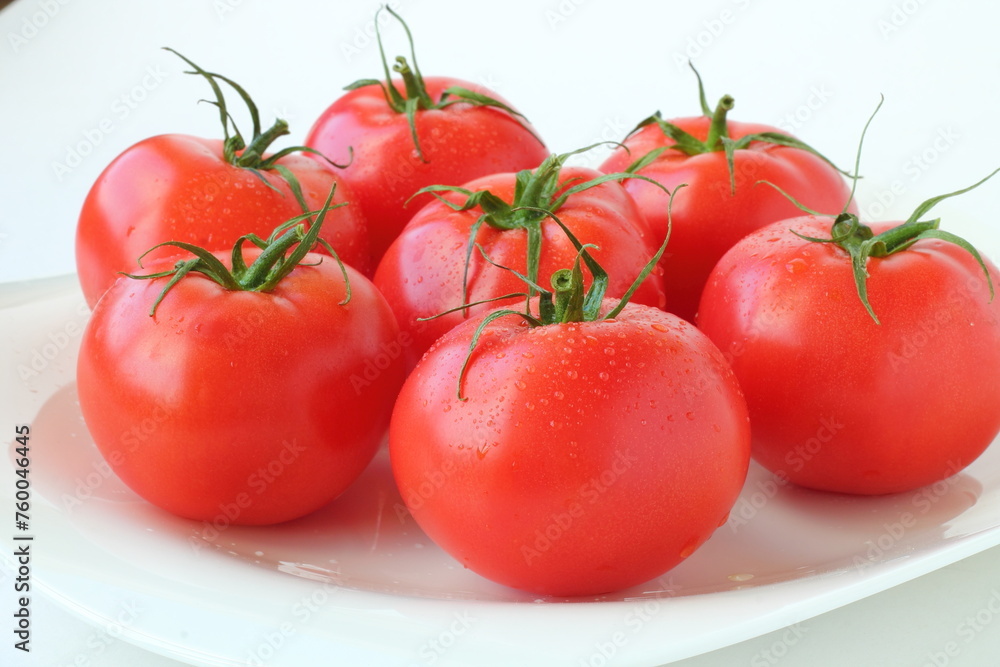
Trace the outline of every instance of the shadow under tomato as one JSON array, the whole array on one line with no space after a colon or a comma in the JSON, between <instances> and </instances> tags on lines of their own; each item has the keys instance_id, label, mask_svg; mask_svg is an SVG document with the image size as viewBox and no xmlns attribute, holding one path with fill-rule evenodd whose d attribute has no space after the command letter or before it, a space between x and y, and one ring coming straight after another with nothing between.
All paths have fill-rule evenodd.
<instances>
[{"instance_id":1,"label":"shadow under tomato","mask_svg":"<svg viewBox=\"0 0 1000 667\"><path fill-rule=\"evenodd\" d=\"M565 601L561 598L543 598L495 584L466 569L431 542L407 512L393 481L385 446L362 475L341 497L307 517L274 526L251 527L185 520L169 514L143 501L117 478L104 461L90 437L80 414L75 383L59 389L42 407L32 425L32 491L69 516L75 528L106 551L155 572L157 564L142 562L135 538L219 552L242 563L347 588L424 598L499 601ZM729 521L686 561L654 581L612 594L571 600L580 601L661 598L719 592L797 579L839 570L866 569L965 534L951 529L949 522L976 505L984 486L974 477L962 472L935 486L891 496L865 497L820 492L776 483L772 475L754 463ZM12 445L8 455L17 457Z\"/></svg>"}]
</instances>

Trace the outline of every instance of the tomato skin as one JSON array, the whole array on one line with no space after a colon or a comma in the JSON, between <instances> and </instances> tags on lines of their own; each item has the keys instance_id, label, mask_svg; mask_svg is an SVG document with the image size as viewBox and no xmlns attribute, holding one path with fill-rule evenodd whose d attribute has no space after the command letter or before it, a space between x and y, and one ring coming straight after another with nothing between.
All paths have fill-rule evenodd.
<instances>
[{"instance_id":1,"label":"tomato skin","mask_svg":"<svg viewBox=\"0 0 1000 667\"><path fill-rule=\"evenodd\" d=\"M676 194L672 208L672 225L669 247L661 261L669 311L693 322L703 287L714 265L732 245L751 232L771 222L801 215L801 210L772 187L757 183L763 180L773 183L811 209L834 214L840 212L850 197L850 189L841 174L820 158L803 150L754 141L746 149L736 150L734 158L735 190L731 191L729 170L724 152L713 152L690 156L675 150L666 151L638 173L658 182L671 191L681 184L688 184ZM651 151L674 143L655 124L643 128L623 142L630 153L619 147L599 168L606 173L623 171L635 160ZM666 234L668 196L662 189L639 179L631 179L622 183L648 220L654 235ZM711 120L705 117L690 117L670 121L700 140L706 140ZM781 131L771 126L729 121L729 136L735 140L751 134Z\"/></svg>"},{"instance_id":2,"label":"tomato skin","mask_svg":"<svg viewBox=\"0 0 1000 667\"><path fill-rule=\"evenodd\" d=\"M385 254L373 280L392 307L402 330L409 338L406 355L411 368L435 340L465 319L503 305L514 306L525 298L514 298L481 305L422 322L418 319L430 317L464 304L462 286L466 250L471 227L484 212L478 207L457 212L435 199L418 212ZM588 250L610 276L608 296L621 297L657 251L663 239L649 233L645 220L619 183L607 182L573 195L555 213L581 242L596 245ZM488 264L476 250L470 260L467 303L525 291L525 283L508 271ZM501 230L484 223L475 238L493 262L525 273L527 263L527 233L524 229ZM562 229L548 217L541 222L543 236L538 283L547 288L552 272L572 266L578 252ZM513 200L516 174L507 172L478 179L462 186L472 191L487 190L509 203ZM661 307L665 304L661 276L654 270L634 294L631 302ZM581 167L564 167L560 174L560 183L579 183L600 176L599 172ZM455 193L442 193L450 202L464 202L464 197Z\"/></svg>"},{"instance_id":3,"label":"tomato skin","mask_svg":"<svg viewBox=\"0 0 1000 667\"><path fill-rule=\"evenodd\" d=\"M430 185L459 185L485 175L537 167L548 155L548 149L520 121L504 110L458 102L443 109L417 110L415 124L424 160L417 153L406 114L393 111L387 103L380 87L372 85L348 91L323 112L309 132L305 144L318 150L341 165L354 158L347 167L338 171L349 184L370 223L371 251L375 265L415 211L433 199L428 193L406 202L417 190ZM489 89L459 79L440 77L424 77L427 93L436 102L447 87L461 86L507 103ZM403 93L401 82L393 79L393 84Z\"/></svg>"},{"instance_id":4,"label":"tomato skin","mask_svg":"<svg viewBox=\"0 0 1000 667\"><path fill-rule=\"evenodd\" d=\"M712 273L702 298L697 325L716 343L730 361L745 391L751 415L754 457L767 468L802 486L864 495L907 491L946 478L970 464L1000 432L1000 299L990 300L985 274L967 251L938 240L920 240L907 251L868 261L868 295L881 326L873 321L858 298L848 254L832 244L811 243L793 235L789 229L814 237L829 237L831 219L808 216L773 224L745 238L726 255ZM870 224L876 234L900 223ZM988 265L995 286L1000 283L996 266Z\"/></svg>"},{"instance_id":5,"label":"tomato skin","mask_svg":"<svg viewBox=\"0 0 1000 667\"><path fill-rule=\"evenodd\" d=\"M228 164L223 157L222 141L175 134L150 137L128 148L107 166L90 190L81 210L76 235L76 264L84 295L91 309L116 279L118 272L140 273L137 258L156 244L167 241L189 242L211 250L230 248L239 237L252 232L265 239L275 226L303 212L287 184L272 171L265 176L280 192L268 188L251 171ZM335 248L342 260L369 276L372 269L368 254L367 223L348 188L334 172L319 161L294 154L278 160L297 176L305 199L311 210L319 210L335 181L338 189L333 203L350 202L345 206L330 212L321 236ZM146 256L144 264L179 253L176 248L160 248Z\"/></svg>"},{"instance_id":6,"label":"tomato skin","mask_svg":"<svg viewBox=\"0 0 1000 667\"><path fill-rule=\"evenodd\" d=\"M334 499L363 471L384 437L393 401L402 381L402 364L397 358L366 375L366 363L378 357L397 340L398 330L391 312L370 281L349 267L352 301L340 307L345 290L339 267L327 255L320 265L296 267L272 292L228 292L207 278L192 274L176 283L151 318L147 312L167 279L137 280L121 277L100 300L84 333L78 367L78 390L83 417L101 453L124 482L147 501L182 517L210 521L224 515L230 523L249 525L277 523L305 515ZM308 255L305 261L320 261L321 255Z\"/></svg>"},{"instance_id":7,"label":"tomato skin","mask_svg":"<svg viewBox=\"0 0 1000 667\"><path fill-rule=\"evenodd\" d=\"M465 566L496 582L540 594L571 596L599 594L642 583L670 569L702 544L726 518L743 485L749 460L749 427L745 404L737 384L717 349L693 326L655 308L629 304L614 321L528 327L514 316L497 319L485 330L471 358L463 385L464 403L456 398L456 381L479 318L463 323L438 340L403 385L390 425L390 453L394 475L403 498L416 521L433 540Z\"/></svg>"}]
</instances>

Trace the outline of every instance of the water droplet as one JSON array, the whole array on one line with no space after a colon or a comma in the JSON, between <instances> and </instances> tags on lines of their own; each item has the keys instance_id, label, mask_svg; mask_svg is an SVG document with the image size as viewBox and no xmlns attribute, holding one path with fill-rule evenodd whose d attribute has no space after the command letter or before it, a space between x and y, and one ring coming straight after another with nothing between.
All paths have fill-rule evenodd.
<instances>
[{"instance_id":1,"label":"water droplet","mask_svg":"<svg viewBox=\"0 0 1000 667\"><path fill-rule=\"evenodd\" d=\"M754 578L754 574L744 573L729 575L728 579L735 582L743 582L748 581Z\"/></svg>"},{"instance_id":2,"label":"water droplet","mask_svg":"<svg viewBox=\"0 0 1000 667\"><path fill-rule=\"evenodd\" d=\"M529 365L525 367L525 371L529 374L531 374L535 373L535 367L531 365Z\"/></svg>"},{"instance_id":3,"label":"water droplet","mask_svg":"<svg viewBox=\"0 0 1000 667\"><path fill-rule=\"evenodd\" d=\"M669 328L665 325L660 323L655 323L651 325L651 328L657 331L664 332L668 332Z\"/></svg>"},{"instance_id":4,"label":"water droplet","mask_svg":"<svg viewBox=\"0 0 1000 667\"><path fill-rule=\"evenodd\" d=\"M564 393L560 391L555 391L553 395L556 399L561 400L564 398Z\"/></svg>"},{"instance_id":5,"label":"water droplet","mask_svg":"<svg viewBox=\"0 0 1000 667\"><path fill-rule=\"evenodd\" d=\"M605 347L604 349L604 353L609 356L613 356L615 353L615 349L612 347Z\"/></svg>"},{"instance_id":6,"label":"water droplet","mask_svg":"<svg viewBox=\"0 0 1000 667\"><path fill-rule=\"evenodd\" d=\"M599 374L599 378L602 380L607 381L610 377L608 373L603 371L602 370Z\"/></svg>"},{"instance_id":7,"label":"water droplet","mask_svg":"<svg viewBox=\"0 0 1000 667\"><path fill-rule=\"evenodd\" d=\"M577 379L579 373L575 370L571 369L569 370L568 370L566 374L569 379L573 380Z\"/></svg>"},{"instance_id":8,"label":"water droplet","mask_svg":"<svg viewBox=\"0 0 1000 667\"><path fill-rule=\"evenodd\" d=\"M804 259L798 258L794 258L785 264L785 268L788 272L793 273L801 273L807 269L807 265Z\"/></svg>"},{"instance_id":9,"label":"water droplet","mask_svg":"<svg viewBox=\"0 0 1000 667\"><path fill-rule=\"evenodd\" d=\"M685 417L689 420L694 420L695 418L695 414L693 411L689 411L685 413Z\"/></svg>"},{"instance_id":10,"label":"water droplet","mask_svg":"<svg viewBox=\"0 0 1000 667\"><path fill-rule=\"evenodd\" d=\"M698 542L696 538L688 542L682 549L679 554L682 559L688 558L696 550L698 546Z\"/></svg>"},{"instance_id":11,"label":"water droplet","mask_svg":"<svg viewBox=\"0 0 1000 667\"><path fill-rule=\"evenodd\" d=\"M533 411L535 408L534 404L530 402L526 402L525 404L525 408L530 411Z\"/></svg>"},{"instance_id":12,"label":"water droplet","mask_svg":"<svg viewBox=\"0 0 1000 667\"><path fill-rule=\"evenodd\" d=\"M526 387L526 383L520 380L515 380L514 384L516 388L520 390L524 390Z\"/></svg>"},{"instance_id":13,"label":"water droplet","mask_svg":"<svg viewBox=\"0 0 1000 667\"><path fill-rule=\"evenodd\" d=\"M506 354L503 352L497 352L495 356L496 359L501 359L505 358Z\"/></svg>"},{"instance_id":14,"label":"water droplet","mask_svg":"<svg viewBox=\"0 0 1000 667\"><path fill-rule=\"evenodd\" d=\"M534 357L533 353L529 352L523 352L521 357L525 358L530 359Z\"/></svg>"},{"instance_id":15,"label":"water droplet","mask_svg":"<svg viewBox=\"0 0 1000 667\"><path fill-rule=\"evenodd\" d=\"M443 408L443 412L449 412L451 409L452 408L451 404L445 404Z\"/></svg>"}]
</instances>

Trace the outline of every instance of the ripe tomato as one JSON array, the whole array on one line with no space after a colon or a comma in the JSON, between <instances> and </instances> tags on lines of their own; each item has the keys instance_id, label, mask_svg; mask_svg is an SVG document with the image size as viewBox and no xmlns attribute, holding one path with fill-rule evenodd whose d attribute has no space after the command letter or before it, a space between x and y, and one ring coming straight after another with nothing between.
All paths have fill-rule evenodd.
<instances>
[{"instance_id":1,"label":"ripe tomato","mask_svg":"<svg viewBox=\"0 0 1000 667\"><path fill-rule=\"evenodd\" d=\"M661 261L669 311L693 322L701 292L712 267L733 244L752 231L774 221L800 215L800 210L772 187L755 187L760 180L770 181L810 208L823 212L838 213L850 198L849 188L836 168L800 142L770 126L727 121L726 115L733 102L731 97L724 96L713 114L702 97L703 116L680 118L665 123L657 115L647 120L600 167L606 173L625 171L634 160L651 154L656 158L635 172L657 181L670 190L683 183L688 185L673 202L671 245ZM629 180L622 183L647 218L654 234L662 237L667 227L667 193L643 180ZM725 137L737 143L730 158L726 150Z\"/></svg>"},{"instance_id":2,"label":"ripe tomato","mask_svg":"<svg viewBox=\"0 0 1000 667\"><path fill-rule=\"evenodd\" d=\"M185 518L238 524L270 524L302 516L330 502L348 487L371 460L387 428L391 407L402 380L402 362L385 354L396 342L398 331L392 313L373 285L354 269L346 266L352 296L345 305L346 281L336 262L329 257L310 253L269 291L228 290L201 275L189 275L175 283L150 316L149 311L168 282L167 274L150 280L118 279L96 306L82 339L77 378L81 410L99 451L125 483L147 501ZM376 359L381 372L366 373ZM228 254L216 254L231 269Z\"/></svg>"},{"instance_id":3,"label":"ripe tomato","mask_svg":"<svg viewBox=\"0 0 1000 667\"><path fill-rule=\"evenodd\" d=\"M121 271L135 271L138 256L154 245L166 241L182 241L213 249L231 247L237 238L250 232L265 237L277 224L307 210L317 210L335 182L338 202L353 201L353 195L326 162L292 154L273 156L264 153L270 142L288 132L286 123L279 119L271 129L260 133L256 109L251 107L255 130L248 148L238 134L224 141L177 134L154 136L131 146L110 163L91 188L81 209L76 236L76 264L83 292L91 309ZM331 212L323 236L346 262L370 276L367 224L358 206L350 205ZM164 247L147 256L150 261L177 253L175 248ZM300 202L289 182L289 175L301 192ZM197 70L214 83L214 75Z\"/></svg>"},{"instance_id":4,"label":"ripe tomato","mask_svg":"<svg viewBox=\"0 0 1000 667\"><path fill-rule=\"evenodd\" d=\"M607 295L621 297L663 240L649 234L645 220L620 184L609 180L569 195L562 203L558 202L565 190L600 177L601 173L582 167L561 167L565 156L552 156L535 172L494 174L468 183L458 191L441 192L448 203L435 199L418 212L385 254L373 280L391 305L407 341L406 357L411 368L436 339L465 319L498 306L525 300L521 296L474 306L425 321L420 321L461 305L525 291L518 276L485 260L478 251L470 255L467 275L465 265L471 234L492 262L521 271L544 287L555 270L572 263L578 251L556 222L541 212L509 210L523 205L552 211L582 242L596 245L591 251L612 276ZM663 308L663 286L658 272L648 276L632 298L635 302ZM460 211L472 192L490 192L489 200ZM542 192L538 199L525 195ZM537 269L530 268L537 254ZM489 211L482 225L476 223ZM536 233L539 247L531 239Z\"/></svg>"},{"instance_id":5,"label":"ripe tomato","mask_svg":"<svg viewBox=\"0 0 1000 667\"><path fill-rule=\"evenodd\" d=\"M389 68L385 67L386 81L366 80L356 82L318 118L304 143L340 163L354 157L348 166L338 169L369 221L372 259L376 263L416 210L431 200L430 194L417 197L407 205L407 201L418 189L435 184L458 185L486 175L535 167L549 155L547 149L528 124L501 98L487 88L457 79L442 77L421 77L414 55L412 71L401 56L394 68L403 78L389 81Z\"/></svg>"},{"instance_id":6,"label":"ripe tomato","mask_svg":"<svg viewBox=\"0 0 1000 667\"><path fill-rule=\"evenodd\" d=\"M834 243L813 243L792 233L829 238L833 219L807 216L772 224L739 241L721 260L704 288L697 324L724 351L744 389L750 409L754 458L778 475L810 488L853 493L880 494L913 489L945 478L969 465L1000 432L1000 299L991 299L989 284L975 258L967 250L940 239L924 238L887 256L867 258L867 281L856 283L850 255ZM858 298L865 290L878 324ZM986 262L993 284L1000 284L997 268ZM869 227L877 234L895 226L883 223Z\"/></svg>"},{"instance_id":7,"label":"ripe tomato","mask_svg":"<svg viewBox=\"0 0 1000 667\"><path fill-rule=\"evenodd\" d=\"M587 258L595 281L584 298L579 263L573 267L571 289L559 291L553 313L549 292L534 300L533 314L498 309L456 326L435 343L408 378L396 402L390 427L390 458L401 496L418 524L440 546L468 568L499 583L537 593L561 596L592 595L625 588L654 578L689 556L726 520L745 480L749 459L750 434L746 406L734 376L716 347L694 326L656 308L604 299L598 267ZM564 285L568 273L562 270L553 285Z\"/></svg>"}]
</instances>

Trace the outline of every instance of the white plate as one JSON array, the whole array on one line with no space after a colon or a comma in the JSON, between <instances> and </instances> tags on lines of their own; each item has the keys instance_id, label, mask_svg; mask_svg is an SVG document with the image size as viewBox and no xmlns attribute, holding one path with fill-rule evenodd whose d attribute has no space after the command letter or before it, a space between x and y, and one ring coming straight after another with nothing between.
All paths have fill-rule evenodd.
<instances>
[{"instance_id":1,"label":"white plate","mask_svg":"<svg viewBox=\"0 0 1000 667\"><path fill-rule=\"evenodd\" d=\"M464 569L433 545L404 513L381 456L345 496L313 516L273 528L212 527L170 516L141 501L104 467L82 421L75 394L74 369L86 309L72 277L0 286L0 332L3 362L14 374L0 405L0 424L11 444L14 424L31 424L32 484L32 574L34 585L84 617L149 650L197 665L272 665L607 665L655 665L696 655L789 625L886 589L1000 543L1000 448L995 444L969 469L933 487L888 497L858 498L778 486L770 475L755 465L730 521L688 560L660 579L622 593L583 600L539 599L493 584ZM8 509L13 503L13 484L3 484L0 501ZM0 465L4 479L13 479L12 450ZM2 540L0 555L12 565L11 541Z\"/></svg>"}]
</instances>

